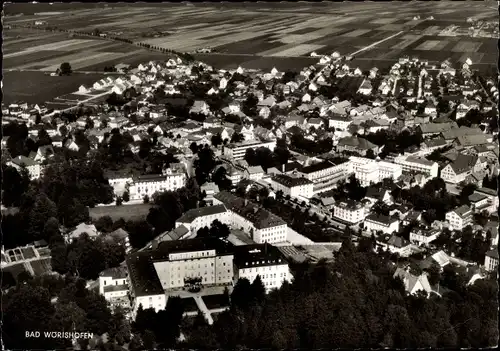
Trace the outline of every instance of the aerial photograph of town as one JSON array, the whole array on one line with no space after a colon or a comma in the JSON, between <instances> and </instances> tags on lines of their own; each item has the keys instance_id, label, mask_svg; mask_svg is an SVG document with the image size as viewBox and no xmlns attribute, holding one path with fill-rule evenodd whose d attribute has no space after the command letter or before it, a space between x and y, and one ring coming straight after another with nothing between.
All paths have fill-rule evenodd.
<instances>
[{"instance_id":1,"label":"aerial photograph of town","mask_svg":"<svg viewBox=\"0 0 500 351\"><path fill-rule=\"evenodd\" d=\"M498 83L499 6L496 1L256 2L4 3L2 15L1 256L1 346L7 350L168 350L409 349L486 349L498 347L498 176L499 172Z\"/></svg>"}]
</instances>

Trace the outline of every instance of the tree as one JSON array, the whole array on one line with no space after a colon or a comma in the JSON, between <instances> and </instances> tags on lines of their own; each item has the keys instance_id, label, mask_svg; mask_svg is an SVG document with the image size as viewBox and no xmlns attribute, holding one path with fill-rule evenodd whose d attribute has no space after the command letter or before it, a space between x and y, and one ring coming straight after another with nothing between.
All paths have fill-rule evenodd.
<instances>
[{"instance_id":1,"label":"tree","mask_svg":"<svg viewBox=\"0 0 500 351\"><path fill-rule=\"evenodd\" d=\"M42 239L42 234L43 234L45 225L48 219L52 217L57 217L57 207L54 202L49 199L46 194L42 192L38 194L35 199L33 206L29 212L28 217L28 231L31 236L34 240L38 240Z\"/></svg>"},{"instance_id":2,"label":"tree","mask_svg":"<svg viewBox=\"0 0 500 351\"><path fill-rule=\"evenodd\" d=\"M217 147L222 144L222 138L220 133L217 133L211 137L211 144L215 147Z\"/></svg>"},{"instance_id":3,"label":"tree","mask_svg":"<svg viewBox=\"0 0 500 351\"><path fill-rule=\"evenodd\" d=\"M238 132L234 132L231 138L230 142L233 143L238 143L244 140L244 135Z\"/></svg>"},{"instance_id":4,"label":"tree","mask_svg":"<svg viewBox=\"0 0 500 351\"><path fill-rule=\"evenodd\" d=\"M125 191L123 194L122 198L124 202L128 202L130 200L130 196L128 191Z\"/></svg>"},{"instance_id":5,"label":"tree","mask_svg":"<svg viewBox=\"0 0 500 351\"><path fill-rule=\"evenodd\" d=\"M119 196L116 198L116 206L121 206L123 203L123 198Z\"/></svg>"},{"instance_id":6,"label":"tree","mask_svg":"<svg viewBox=\"0 0 500 351\"><path fill-rule=\"evenodd\" d=\"M67 75L67 76L71 75L72 71L71 65L67 62L63 62L60 66L59 71L60 72L59 75Z\"/></svg>"},{"instance_id":7,"label":"tree","mask_svg":"<svg viewBox=\"0 0 500 351\"><path fill-rule=\"evenodd\" d=\"M2 204L7 207L14 206L19 206L22 195L27 191L30 183L29 175L26 168L24 168L19 172L16 168L2 164Z\"/></svg>"}]
</instances>

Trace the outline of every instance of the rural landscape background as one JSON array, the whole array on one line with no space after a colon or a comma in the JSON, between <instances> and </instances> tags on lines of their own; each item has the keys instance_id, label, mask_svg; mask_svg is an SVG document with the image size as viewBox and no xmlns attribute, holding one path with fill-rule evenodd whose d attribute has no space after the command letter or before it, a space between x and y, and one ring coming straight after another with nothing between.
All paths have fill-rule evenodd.
<instances>
[{"instance_id":1,"label":"rural landscape background","mask_svg":"<svg viewBox=\"0 0 500 351\"><path fill-rule=\"evenodd\" d=\"M352 65L364 69L389 67L402 55L416 56L434 63L448 59L456 63L471 58L475 69L490 71L497 66L497 42L496 38L451 36L449 31L462 32L468 29L467 18L472 17L484 21L494 21L498 13L493 2L449 2L434 3L430 8L426 2L304 3L299 4L274 3L168 4L84 4L9 4L5 5L3 56L5 90L4 101L8 103L18 100L39 103L73 92L82 84L92 83L110 73L104 70L119 63L135 65L152 60L164 60L169 57L165 50L194 53L194 57L218 68L230 69L238 67L261 69L297 70L316 63L318 59L309 55L314 52L320 55L337 51L342 55L353 55ZM69 62L74 72L72 78L50 76L62 62ZM213 49L213 53L195 54L196 50L205 47Z\"/></svg>"}]
</instances>

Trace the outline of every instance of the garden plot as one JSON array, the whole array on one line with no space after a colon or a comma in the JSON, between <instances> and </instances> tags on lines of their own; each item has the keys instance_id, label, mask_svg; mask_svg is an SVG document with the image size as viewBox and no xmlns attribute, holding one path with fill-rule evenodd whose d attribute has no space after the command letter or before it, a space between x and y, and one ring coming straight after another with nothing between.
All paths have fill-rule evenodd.
<instances>
[{"instance_id":1,"label":"garden plot","mask_svg":"<svg viewBox=\"0 0 500 351\"><path fill-rule=\"evenodd\" d=\"M476 52L480 48L482 44L477 42L465 41L460 41L453 47L451 51L454 52Z\"/></svg>"},{"instance_id":2,"label":"garden plot","mask_svg":"<svg viewBox=\"0 0 500 351\"><path fill-rule=\"evenodd\" d=\"M282 43L287 44L301 44L306 42L309 41L321 38L325 35L321 34L316 34L312 35L312 33L308 33L310 34L302 35L290 35L284 36L281 40Z\"/></svg>"},{"instance_id":3,"label":"garden plot","mask_svg":"<svg viewBox=\"0 0 500 351\"><path fill-rule=\"evenodd\" d=\"M484 56L486 56L482 53L476 52L469 52L464 54L460 57L459 62L463 63L469 58L473 63L478 63L482 62Z\"/></svg>"},{"instance_id":4,"label":"garden plot","mask_svg":"<svg viewBox=\"0 0 500 351\"><path fill-rule=\"evenodd\" d=\"M94 53L93 55L89 55L85 57L81 57L81 54L78 55L79 58L75 58L76 55L72 55L74 59L68 59L63 57L57 62L59 63L49 65L42 69L44 71L56 71L59 67L61 62L69 62L73 70L77 70L95 63L109 60L122 58L121 57L125 55L122 53L113 53L102 52L98 53Z\"/></svg>"},{"instance_id":5,"label":"garden plot","mask_svg":"<svg viewBox=\"0 0 500 351\"><path fill-rule=\"evenodd\" d=\"M443 49L448 43L447 41L435 40L428 40L416 47L415 50L421 50L426 51L435 50L439 51Z\"/></svg>"},{"instance_id":6,"label":"garden plot","mask_svg":"<svg viewBox=\"0 0 500 351\"><path fill-rule=\"evenodd\" d=\"M91 40L87 41L73 44L59 48L58 51L67 52L78 51L83 50L87 51L91 48L95 49L95 47L100 46L110 45L111 44L107 41L97 40Z\"/></svg>"},{"instance_id":7,"label":"garden plot","mask_svg":"<svg viewBox=\"0 0 500 351\"><path fill-rule=\"evenodd\" d=\"M361 36L365 34L370 32L372 30L368 29L357 29L353 31L348 33L343 34L343 36L352 38Z\"/></svg>"},{"instance_id":8,"label":"garden plot","mask_svg":"<svg viewBox=\"0 0 500 351\"><path fill-rule=\"evenodd\" d=\"M397 21L397 18L379 18L381 19L377 19L370 21L370 23L375 24L379 24L384 25L393 23L393 22Z\"/></svg>"},{"instance_id":9,"label":"garden plot","mask_svg":"<svg viewBox=\"0 0 500 351\"><path fill-rule=\"evenodd\" d=\"M301 44L288 49L269 55L270 56L281 56L288 57L299 56L303 56L311 52L321 48L323 47L323 45L311 44Z\"/></svg>"}]
</instances>

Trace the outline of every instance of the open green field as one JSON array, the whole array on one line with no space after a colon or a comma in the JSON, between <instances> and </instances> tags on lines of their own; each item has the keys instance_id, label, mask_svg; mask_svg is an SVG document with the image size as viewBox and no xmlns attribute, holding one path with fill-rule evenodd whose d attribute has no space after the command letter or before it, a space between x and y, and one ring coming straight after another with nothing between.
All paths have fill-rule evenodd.
<instances>
[{"instance_id":1,"label":"open green field","mask_svg":"<svg viewBox=\"0 0 500 351\"><path fill-rule=\"evenodd\" d=\"M68 77L64 76L57 76L53 77L46 75L42 72L32 71L5 71L3 74L3 100L6 104L21 100L30 103L43 103L51 100L59 96L75 92L81 84L92 84L106 76L103 74L74 74Z\"/></svg>"},{"instance_id":2,"label":"open green field","mask_svg":"<svg viewBox=\"0 0 500 351\"><path fill-rule=\"evenodd\" d=\"M149 212L149 209L153 206L150 204L138 204L134 205L110 206L102 206L93 208L89 208L89 213L91 218L95 220L101 217L105 216L109 216L115 221L121 218L128 220L137 220L145 218Z\"/></svg>"}]
</instances>

